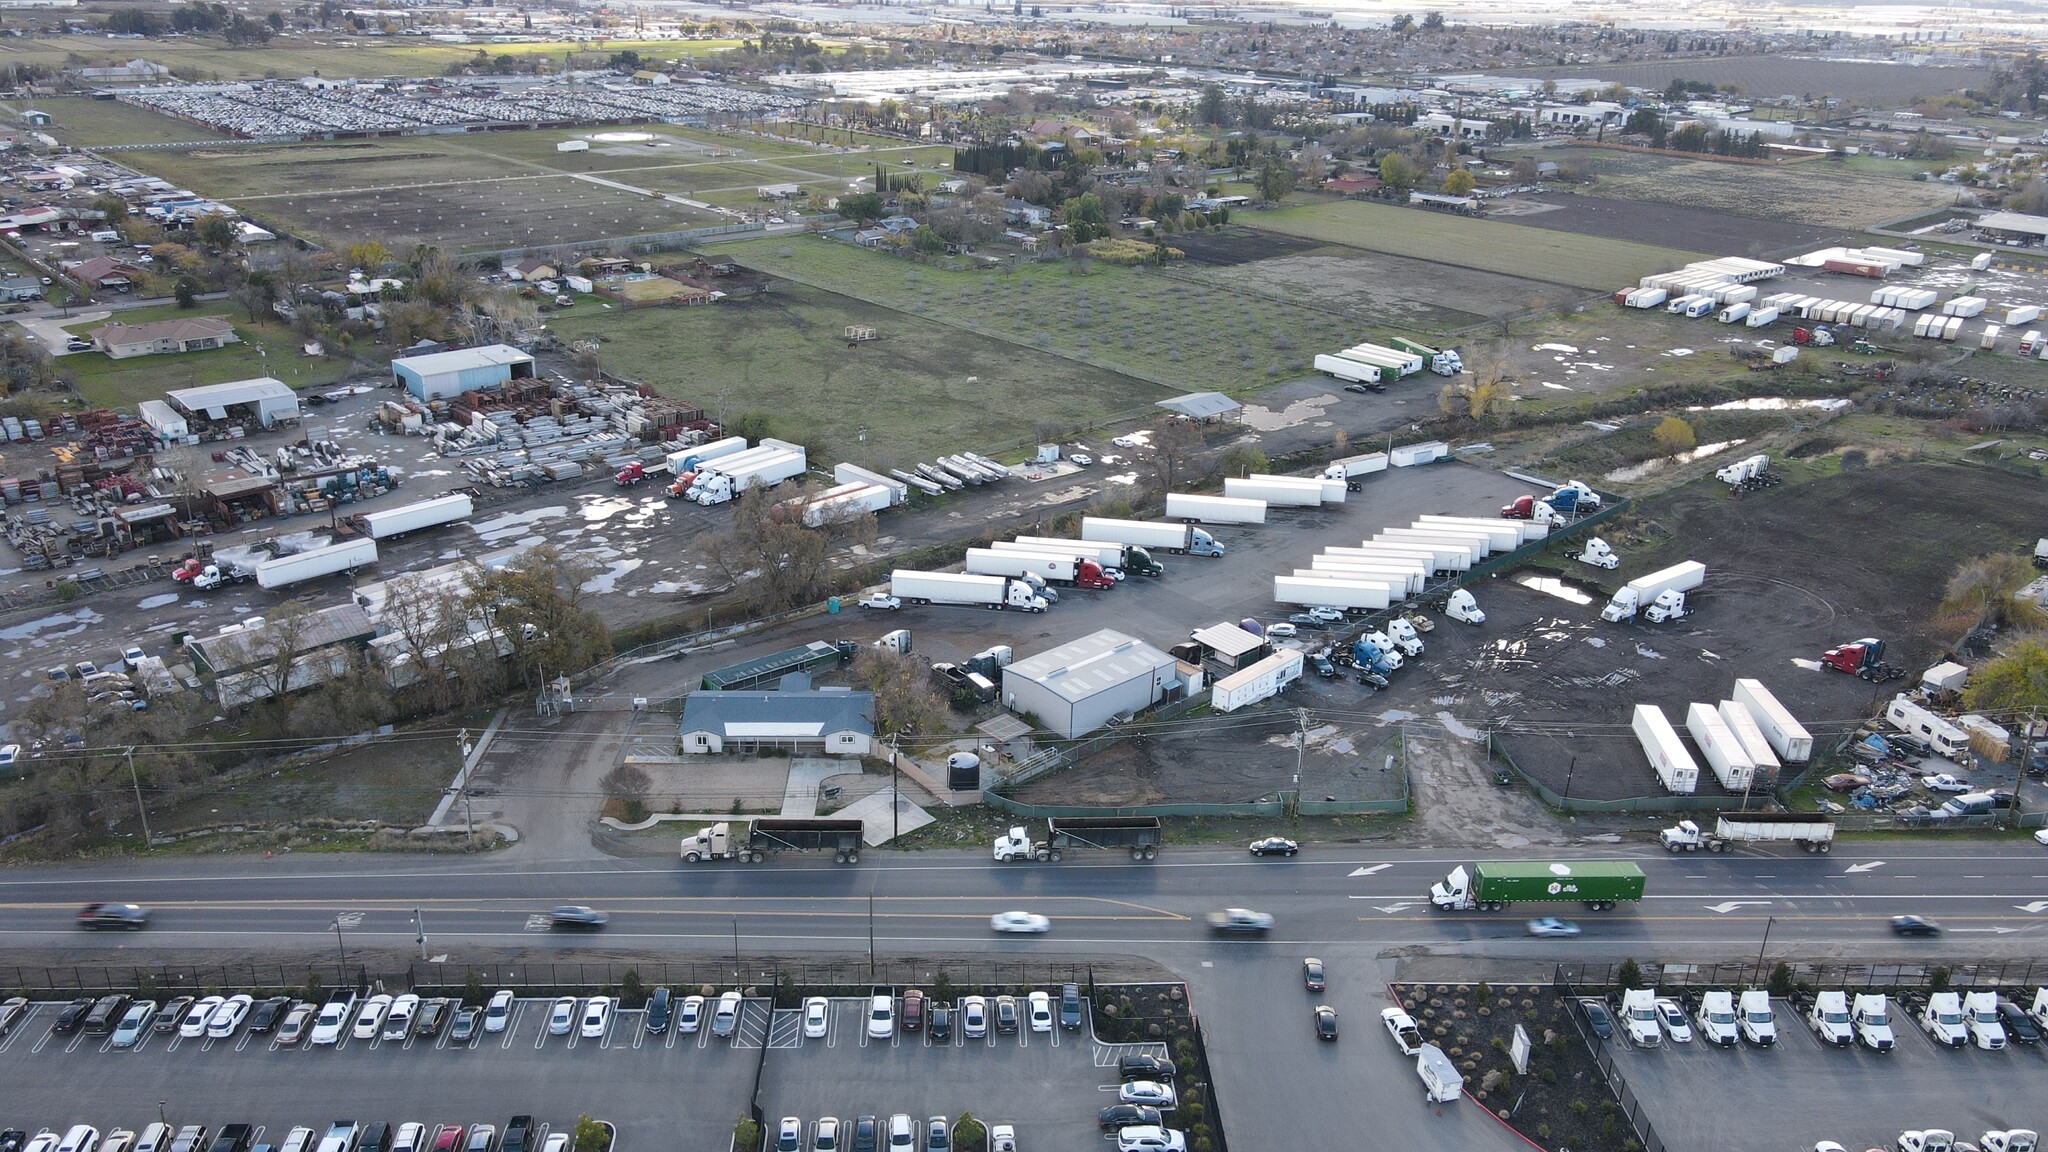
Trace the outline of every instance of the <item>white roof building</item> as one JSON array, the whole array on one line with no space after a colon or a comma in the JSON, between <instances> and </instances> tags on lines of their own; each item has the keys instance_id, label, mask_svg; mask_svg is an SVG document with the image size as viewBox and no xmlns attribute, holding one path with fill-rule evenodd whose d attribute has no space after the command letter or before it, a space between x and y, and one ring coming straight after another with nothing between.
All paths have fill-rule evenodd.
<instances>
[{"instance_id":1,"label":"white roof building","mask_svg":"<svg viewBox=\"0 0 2048 1152\"><path fill-rule=\"evenodd\" d=\"M1131 715L1160 701L1180 679L1175 658L1152 645L1119 632L1105 629L1045 652L1016 661L1003 669L1004 702L1013 713L1035 715L1043 728L1070 739L1104 726L1116 717Z\"/></svg>"},{"instance_id":2,"label":"white roof building","mask_svg":"<svg viewBox=\"0 0 2048 1152\"><path fill-rule=\"evenodd\" d=\"M261 377L252 379L170 391L166 394L173 408L192 416L204 416L213 420L228 420L230 407L252 406L258 423L267 428L280 420L298 419L301 414L297 395L289 386L274 378Z\"/></svg>"}]
</instances>

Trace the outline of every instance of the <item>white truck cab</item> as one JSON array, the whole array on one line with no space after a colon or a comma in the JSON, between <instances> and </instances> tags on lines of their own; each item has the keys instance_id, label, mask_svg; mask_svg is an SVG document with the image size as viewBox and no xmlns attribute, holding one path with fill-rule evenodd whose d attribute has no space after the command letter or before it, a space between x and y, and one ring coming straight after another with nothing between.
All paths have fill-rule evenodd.
<instances>
[{"instance_id":1,"label":"white truck cab","mask_svg":"<svg viewBox=\"0 0 2048 1152\"><path fill-rule=\"evenodd\" d=\"M1629 989L1622 992L1620 1014L1630 1040L1637 1047L1655 1047L1660 1043L1662 1033L1654 1005L1655 994L1653 989Z\"/></svg>"},{"instance_id":2,"label":"white truck cab","mask_svg":"<svg viewBox=\"0 0 2048 1152\"><path fill-rule=\"evenodd\" d=\"M2000 1050L2007 1046L2007 1036L1998 1015L1996 993L1988 991L1972 991L1963 997L1963 1012L1966 1026L1972 1043L1978 1048L1986 1050Z\"/></svg>"},{"instance_id":3,"label":"white truck cab","mask_svg":"<svg viewBox=\"0 0 2048 1152\"><path fill-rule=\"evenodd\" d=\"M1883 995L1866 993L1855 996L1851 1009L1851 1019L1858 1042L1876 1052L1891 1052L1895 1046L1895 1036L1889 1021L1889 1004Z\"/></svg>"},{"instance_id":4,"label":"white truck cab","mask_svg":"<svg viewBox=\"0 0 2048 1152\"><path fill-rule=\"evenodd\" d=\"M1483 624L1486 618L1485 613L1480 609L1471 593L1461 588L1452 592L1445 603L1443 610L1444 614L1452 619L1475 625Z\"/></svg>"},{"instance_id":5,"label":"white truck cab","mask_svg":"<svg viewBox=\"0 0 2048 1152\"><path fill-rule=\"evenodd\" d=\"M1962 1048L1970 1043L1969 1031L1966 1025L1959 995L1953 991L1930 994L1927 1005L1918 1018L1919 1024L1936 1043L1953 1048Z\"/></svg>"},{"instance_id":6,"label":"white truck cab","mask_svg":"<svg viewBox=\"0 0 2048 1152\"><path fill-rule=\"evenodd\" d=\"M1854 1040L1847 995L1838 989L1817 992L1812 1008L1807 1015L1808 1024L1822 1042L1839 1047L1849 1046Z\"/></svg>"},{"instance_id":7,"label":"white truck cab","mask_svg":"<svg viewBox=\"0 0 2048 1152\"><path fill-rule=\"evenodd\" d=\"M1694 1019L1701 1036L1706 1042L1725 1047L1734 1046L1739 1036L1734 1000L1731 992L1715 990L1703 994Z\"/></svg>"},{"instance_id":8,"label":"white truck cab","mask_svg":"<svg viewBox=\"0 0 2048 1152\"><path fill-rule=\"evenodd\" d=\"M1738 1015L1738 1026L1744 1040L1756 1046L1770 1046L1776 1043L1775 1017L1766 991L1757 988L1741 992Z\"/></svg>"},{"instance_id":9,"label":"white truck cab","mask_svg":"<svg viewBox=\"0 0 2048 1152\"><path fill-rule=\"evenodd\" d=\"M1898 1152L1954 1152L1955 1139L1952 1131L1939 1129L1901 1131L1896 1143Z\"/></svg>"},{"instance_id":10,"label":"white truck cab","mask_svg":"<svg viewBox=\"0 0 2048 1152\"><path fill-rule=\"evenodd\" d=\"M1983 1152L2035 1152L2039 1144L2039 1136L2035 1130L2022 1129L1987 1131L1982 1134L1978 1143Z\"/></svg>"}]
</instances>

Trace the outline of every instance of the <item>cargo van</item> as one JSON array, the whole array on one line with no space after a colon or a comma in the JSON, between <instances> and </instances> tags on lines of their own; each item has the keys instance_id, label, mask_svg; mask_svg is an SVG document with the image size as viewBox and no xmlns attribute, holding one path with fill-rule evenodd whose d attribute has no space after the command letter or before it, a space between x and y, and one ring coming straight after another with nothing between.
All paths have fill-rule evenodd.
<instances>
[{"instance_id":1,"label":"cargo van","mask_svg":"<svg viewBox=\"0 0 2048 1152\"><path fill-rule=\"evenodd\" d=\"M1950 818L1990 814L1998 808L1998 799L1992 792L1971 792L1952 797L1932 814L1938 818Z\"/></svg>"}]
</instances>

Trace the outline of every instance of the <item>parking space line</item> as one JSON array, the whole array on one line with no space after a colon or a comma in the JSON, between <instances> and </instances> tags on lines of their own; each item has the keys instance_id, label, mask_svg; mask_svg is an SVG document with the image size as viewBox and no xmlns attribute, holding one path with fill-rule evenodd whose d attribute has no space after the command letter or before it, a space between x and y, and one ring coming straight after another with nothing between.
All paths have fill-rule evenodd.
<instances>
[{"instance_id":1,"label":"parking space line","mask_svg":"<svg viewBox=\"0 0 2048 1152\"><path fill-rule=\"evenodd\" d=\"M803 1042L803 1019L804 1013L802 1009L775 1009L770 1027L768 1047L773 1050L788 1050L800 1047Z\"/></svg>"}]
</instances>

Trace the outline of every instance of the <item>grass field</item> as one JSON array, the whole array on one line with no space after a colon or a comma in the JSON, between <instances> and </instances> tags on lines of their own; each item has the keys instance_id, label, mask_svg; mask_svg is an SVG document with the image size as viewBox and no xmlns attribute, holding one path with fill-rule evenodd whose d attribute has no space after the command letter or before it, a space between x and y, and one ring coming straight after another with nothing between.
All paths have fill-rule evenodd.
<instances>
[{"instance_id":1,"label":"grass field","mask_svg":"<svg viewBox=\"0 0 2048 1152\"><path fill-rule=\"evenodd\" d=\"M112 318L64 323L65 330L84 337L113 320L132 325L180 317L217 316L233 322L243 343L206 351L113 360L98 351L57 357L57 369L74 377L78 389L88 403L131 409L143 399L161 399L164 391L271 375L296 388L329 385L345 376L349 362L339 357L305 357L295 334L282 324L250 325L242 312L230 312L218 306L187 310L166 306L117 312Z\"/></svg>"},{"instance_id":2,"label":"grass field","mask_svg":"<svg viewBox=\"0 0 2048 1152\"><path fill-rule=\"evenodd\" d=\"M19 113L31 107L54 115L56 123L46 131L65 145L88 147L125 144L145 144L220 140L229 138L218 132L125 104L82 97L38 97L32 100L17 100L5 102L9 123L19 126Z\"/></svg>"},{"instance_id":3,"label":"grass field","mask_svg":"<svg viewBox=\"0 0 2048 1152\"><path fill-rule=\"evenodd\" d=\"M745 265L940 323L1182 389L1218 390L1243 395L1282 379L1306 374L1316 350L1355 342L1356 323L1339 314L1257 294L1237 292L1177 269L1169 274L1096 263L1083 275L1072 264L1027 262L988 271L921 265L820 237L770 237L720 246Z\"/></svg>"},{"instance_id":4,"label":"grass field","mask_svg":"<svg viewBox=\"0 0 2048 1152\"><path fill-rule=\"evenodd\" d=\"M1589 289L1608 289L1654 271L1667 270L1704 257L1698 253L1601 238L1581 236L1418 209L1346 200L1239 215L1233 222L1321 241L1538 281Z\"/></svg>"},{"instance_id":5,"label":"grass field","mask_svg":"<svg viewBox=\"0 0 2048 1152\"><path fill-rule=\"evenodd\" d=\"M425 77L444 74L450 65L471 61L479 50L492 57L546 55L559 62L567 53L576 55L581 63L596 63L621 50L632 50L655 60L701 57L738 47L737 40L657 41L628 40L460 45L397 37L348 37L336 34L308 33L276 37L264 47L229 47L222 41L198 38L150 41L146 45L85 37L0 40L0 63L36 63L65 68L74 56L93 64L117 64L141 56L175 70L193 69L209 80L290 79L308 75Z\"/></svg>"},{"instance_id":6,"label":"grass field","mask_svg":"<svg viewBox=\"0 0 2048 1152\"><path fill-rule=\"evenodd\" d=\"M1915 181L1911 176L1919 167L1865 158L1845 162L1817 161L1766 167L1675 156L1583 148L1565 150L1556 157L1595 181L1592 192L1600 196L1715 209L1736 215L1852 229L1957 202L1957 190L1949 185Z\"/></svg>"},{"instance_id":7,"label":"grass field","mask_svg":"<svg viewBox=\"0 0 2048 1152\"><path fill-rule=\"evenodd\" d=\"M837 459L867 459L882 467L906 467L939 453L1023 442L1041 434L1040 423L1050 421L1057 437L1142 408L1167 394L1152 384L960 331L869 303L803 285L782 284L767 294L696 308L608 309L582 306L549 322L565 342L601 337L604 367L716 412L773 414L784 432L818 433ZM842 334L851 323L875 326L877 341L849 350ZM791 424L802 413L802 429Z\"/></svg>"}]
</instances>

